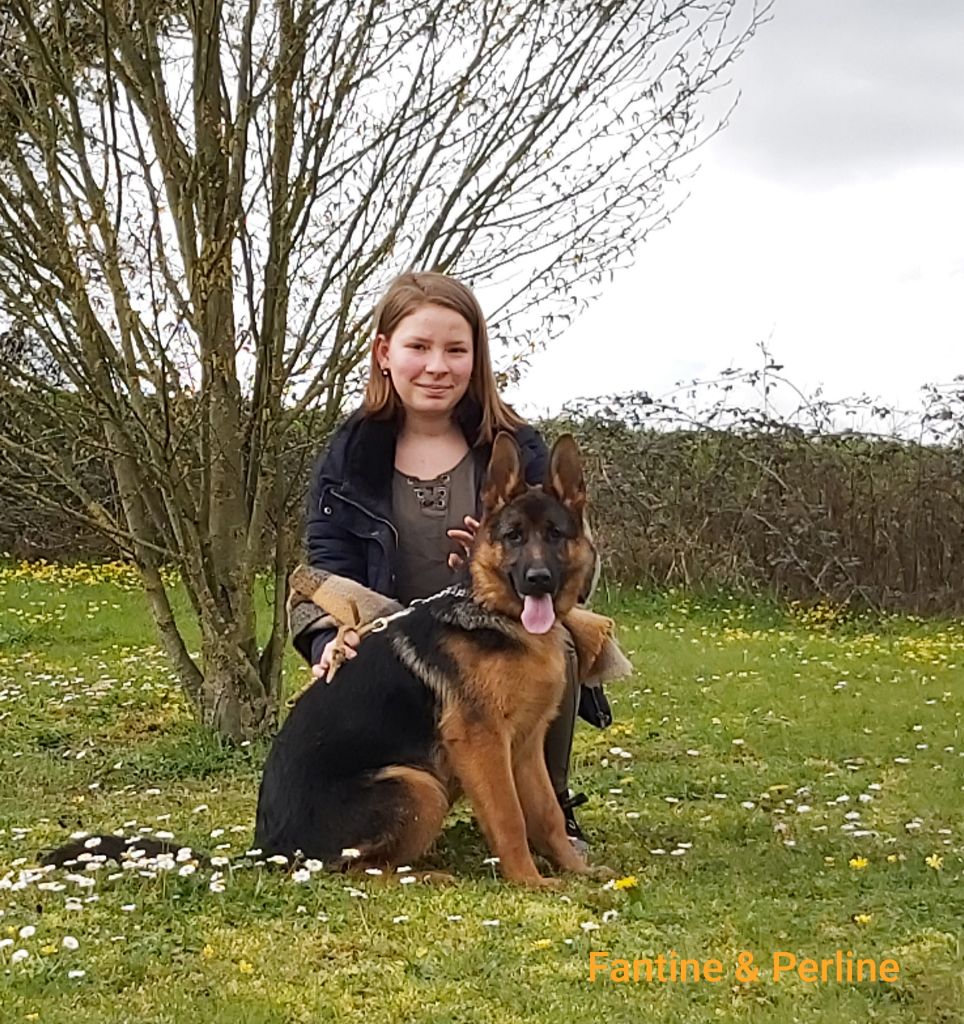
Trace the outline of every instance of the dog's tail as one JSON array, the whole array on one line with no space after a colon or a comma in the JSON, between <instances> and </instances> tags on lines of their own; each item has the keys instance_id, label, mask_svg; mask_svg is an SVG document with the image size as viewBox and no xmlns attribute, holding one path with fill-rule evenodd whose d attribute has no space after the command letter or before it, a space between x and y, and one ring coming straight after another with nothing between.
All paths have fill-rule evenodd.
<instances>
[{"instance_id":1,"label":"dog's tail","mask_svg":"<svg viewBox=\"0 0 964 1024\"><path fill-rule=\"evenodd\" d=\"M79 837L56 849L42 854L40 860L43 865L53 865L57 867L68 867L88 862L96 858L115 861L119 864L125 860L140 859L155 859L161 856L176 856L183 848L191 851L191 859L205 865L210 861L207 855L172 840L100 834Z\"/></svg>"}]
</instances>

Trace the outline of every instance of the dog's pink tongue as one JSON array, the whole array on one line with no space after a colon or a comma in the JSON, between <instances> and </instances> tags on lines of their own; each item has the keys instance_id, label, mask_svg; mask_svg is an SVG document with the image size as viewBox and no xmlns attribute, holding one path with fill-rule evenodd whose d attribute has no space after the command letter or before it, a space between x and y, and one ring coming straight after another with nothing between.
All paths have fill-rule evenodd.
<instances>
[{"instance_id":1,"label":"dog's pink tongue","mask_svg":"<svg viewBox=\"0 0 964 1024\"><path fill-rule=\"evenodd\" d=\"M553 627L555 616L551 595L533 596L528 594L524 599L524 605L521 618L522 624L527 631L534 634L542 634L548 632Z\"/></svg>"}]
</instances>

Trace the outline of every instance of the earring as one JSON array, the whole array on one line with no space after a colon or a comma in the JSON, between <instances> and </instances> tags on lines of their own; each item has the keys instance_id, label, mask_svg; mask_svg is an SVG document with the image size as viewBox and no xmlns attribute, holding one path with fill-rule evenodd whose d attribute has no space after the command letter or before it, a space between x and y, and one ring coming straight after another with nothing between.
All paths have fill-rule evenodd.
<instances>
[{"instance_id":1,"label":"earring","mask_svg":"<svg viewBox=\"0 0 964 1024\"><path fill-rule=\"evenodd\" d=\"M387 368L383 368L381 371L383 377L388 377L389 375L389 371Z\"/></svg>"}]
</instances>

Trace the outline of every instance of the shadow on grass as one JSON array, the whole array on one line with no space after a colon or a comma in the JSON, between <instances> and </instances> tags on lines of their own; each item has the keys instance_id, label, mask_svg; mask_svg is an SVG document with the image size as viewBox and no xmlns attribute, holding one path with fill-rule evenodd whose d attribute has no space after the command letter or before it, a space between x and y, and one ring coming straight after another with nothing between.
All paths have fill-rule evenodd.
<instances>
[{"instance_id":1,"label":"shadow on grass","mask_svg":"<svg viewBox=\"0 0 964 1024\"><path fill-rule=\"evenodd\" d=\"M131 752L126 755L124 769L131 782L172 781L182 782L219 776L234 778L241 776L259 777L269 746L269 741L263 740L241 747L228 743L197 723L183 723L176 732L158 735L156 739L143 741Z\"/></svg>"}]
</instances>

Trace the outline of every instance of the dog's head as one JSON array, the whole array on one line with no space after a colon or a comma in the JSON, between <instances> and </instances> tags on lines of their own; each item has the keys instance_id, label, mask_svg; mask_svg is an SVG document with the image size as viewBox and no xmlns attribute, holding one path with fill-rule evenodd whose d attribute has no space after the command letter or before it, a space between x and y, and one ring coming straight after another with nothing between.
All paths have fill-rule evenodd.
<instances>
[{"instance_id":1,"label":"dog's head","mask_svg":"<svg viewBox=\"0 0 964 1024\"><path fill-rule=\"evenodd\" d=\"M510 434L500 433L495 440L482 494L483 516L477 535L470 566L474 595L482 604L519 619L530 633L545 633L551 628L556 618L568 612L586 590L595 564L595 552L584 528L586 493L579 452L571 435L562 435L553 446L545 480L541 486L528 486L524 479L519 448Z\"/></svg>"}]
</instances>

